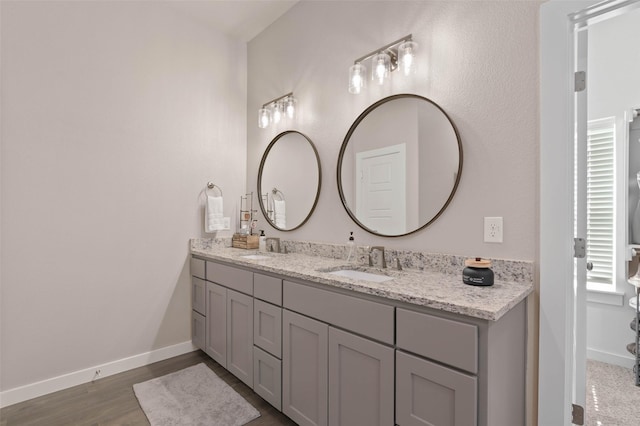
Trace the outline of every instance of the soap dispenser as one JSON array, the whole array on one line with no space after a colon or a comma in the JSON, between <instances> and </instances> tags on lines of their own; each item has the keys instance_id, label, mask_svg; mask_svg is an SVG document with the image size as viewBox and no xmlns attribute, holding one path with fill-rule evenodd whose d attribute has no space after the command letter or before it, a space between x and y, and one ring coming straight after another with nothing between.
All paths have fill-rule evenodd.
<instances>
[{"instance_id":1,"label":"soap dispenser","mask_svg":"<svg viewBox=\"0 0 640 426\"><path fill-rule=\"evenodd\" d=\"M348 253L347 262L349 262L356 261L356 248L353 233L351 230L350 235L350 236L348 240Z\"/></svg>"},{"instance_id":2,"label":"soap dispenser","mask_svg":"<svg viewBox=\"0 0 640 426\"><path fill-rule=\"evenodd\" d=\"M264 231L265 230L260 230L259 241L259 243L258 247L259 251L265 252L266 250L266 237Z\"/></svg>"}]
</instances>

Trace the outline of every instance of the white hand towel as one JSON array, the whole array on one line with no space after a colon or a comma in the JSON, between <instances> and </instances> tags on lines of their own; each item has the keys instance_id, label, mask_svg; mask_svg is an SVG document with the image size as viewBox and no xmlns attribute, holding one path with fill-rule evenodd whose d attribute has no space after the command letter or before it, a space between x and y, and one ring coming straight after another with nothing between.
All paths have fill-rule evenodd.
<instances>
[{"instance_id":1,"label":"white hand towel","mask_svg":"<svg viewBox=\"0 0 640 426\"><path fill-rule=\"evenodd\" d=\"M219 196L216 197L207 195L205 207L205 232L213 232L225 229L223 214L223 198Z\"/></svg>"},{"instance_id":2,"label":"white hand towel","mask_svg":"<svg viewBox=\"0 0 640 426\"><path fill-rule=\"evenodd\" d=\"M284 200L277 200L273 199L274 207L275 225L280 228L286 228L286 204Z\"/></svg>"}]
</instances>

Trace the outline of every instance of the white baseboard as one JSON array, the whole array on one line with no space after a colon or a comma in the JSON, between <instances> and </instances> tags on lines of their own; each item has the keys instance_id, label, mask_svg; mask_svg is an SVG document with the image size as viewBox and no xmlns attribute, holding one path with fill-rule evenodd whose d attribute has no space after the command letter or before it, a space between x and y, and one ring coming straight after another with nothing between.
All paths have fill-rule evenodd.
<instances>
[{"instance_id":1,"label":"white baseboard","mask_svg":"<svg viewBox=\"0 0 640 426\"><path fill-rule=\"evenodd\" d=\"M88 368L52 378L0 392L0 408L4 407L54 392L112 375L150 364L197 350L190 340L176 345L166 347ZM96 375L98 369L100 374Z\"/></svg>"},{"instance_id":2,"label":"white baseboard","mask_svg":"<svg viewBox=\"0 0 640 426\"><path fill-rule=\"evenodd\" d=\"M629 356L624 356L607 352L591 349L587 348L587 358L598 361L620 366L627 368L632 368L634 364L635 359L630 353Z\"/></svg>"}]
</instances>

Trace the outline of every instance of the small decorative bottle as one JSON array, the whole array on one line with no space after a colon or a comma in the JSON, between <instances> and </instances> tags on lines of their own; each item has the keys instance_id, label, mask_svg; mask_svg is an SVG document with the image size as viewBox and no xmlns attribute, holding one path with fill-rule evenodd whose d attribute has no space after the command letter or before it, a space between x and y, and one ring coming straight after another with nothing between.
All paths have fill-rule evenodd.
<instances>
[{"instance_id":1,"label":"small decorative bottle","mask_svg":"<svg viewBox=\"0 0 640 426\"><path fill-rule=\"evenodd\" d=\"M353 236L353 232L350 232L350 236L348 242L348 253L347 262L355 262L356 260L356 250L355 241Z\"/></svg>"},{"instance_id":2,"label":"small decorative bottle","mask_svg":"<svg viewBox=\"0 0 640 426\"><path fill-rule=\"evenodd\" d=\"M632 243L636 244L640 244L640 195L639 197L638 202L632 218L631 225L632 233L631 237ZM637 183L640 188L640 171L637 174Z\"/></svg>"},{"instance_id":3,"label":"small decorative bottle","mask_svg":"<svg viewBox=\"0 0 640 426\"><path fill-rule=\"evenodd\" d=\"M259 241L259 251L266 252L266 237L264 231L265 230L260 230Z\"/></svg>"}]
</instances>

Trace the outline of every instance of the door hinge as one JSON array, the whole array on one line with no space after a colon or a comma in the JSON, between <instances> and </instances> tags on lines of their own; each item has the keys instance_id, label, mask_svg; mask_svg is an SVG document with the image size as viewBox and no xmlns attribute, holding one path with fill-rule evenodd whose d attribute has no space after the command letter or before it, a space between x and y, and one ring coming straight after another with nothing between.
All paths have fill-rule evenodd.
<instances>
[{"instance_id":1,"label":"door hinge","mask_svg":"<svg viewBox=\"0 0 640 426\"><path fill-rule=\"evenodd\" d=\"M584 425L584 409L581 405L572 404L572 423L576 425Z\"/></svg>"},{"instance_id":2,"label":"door hinge","mask_svg":"<svg viewBox=\"0 0 640 426\"><path fill-rule=\"evenodd\" d=\"M574 257L577 258L585 258L586 256L586 240L582 238L574 238Z\"/></svg>"},{"instance_id":3,"label":"door hinge","mask_svg":"<svg viewBox=\"0 0 640 426\"><path fill-rule=\"evenodd\" d=\"M584 71L579 71L574 73L574 88L575 92L580 92L585 90L586 88L586 72Z\"/></svg>"}]
</instances>

